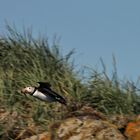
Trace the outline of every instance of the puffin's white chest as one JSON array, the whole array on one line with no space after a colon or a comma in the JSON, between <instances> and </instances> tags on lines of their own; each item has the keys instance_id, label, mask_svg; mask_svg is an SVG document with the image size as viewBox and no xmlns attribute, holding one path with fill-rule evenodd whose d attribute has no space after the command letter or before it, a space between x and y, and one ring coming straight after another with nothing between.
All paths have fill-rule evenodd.
<instances>
[{"instance_id":1,"label":"puffin's white chest","mask_svg":"<svg viewBox=\"0 0 140 140\"><path fill-rule=\"evenodd\" d=\"M51 97L46 95L42 93L37 90L36 90L33 95L35 97L41 100L49 102L52 102L53 100Z\"/></svg>"}]
</instances>

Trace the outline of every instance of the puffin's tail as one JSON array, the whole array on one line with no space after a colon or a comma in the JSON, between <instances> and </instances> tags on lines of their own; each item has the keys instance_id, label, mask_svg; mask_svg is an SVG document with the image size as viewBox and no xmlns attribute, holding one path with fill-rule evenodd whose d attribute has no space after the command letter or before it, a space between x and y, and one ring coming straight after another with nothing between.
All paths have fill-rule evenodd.
<instances>
[{"instance_id":1,"label":"puffin's tail","mask_svg":"<svg viewBox=\"0 0 140 140\"><path fill-rule=\"evenodd\" d=\"M66 106L67 106L67 103L65 99L63 98L58 98L57 101L62 104Z\"/></svg>"},{"instance_id":2,"label":"puffin's tail","mask_svg":"<svg viewBox=\"0 0 140 140\"><path fill-rule=\"evenodd\" d=\"M50 96L56 100L54 101L56 101L64 105L67 105L67 103L65 99L60 95L54 91L49 88L50 89L46 89L45 87L45 91L47 91L47 94L48 92Z\"/></svg>"}]
</instances>

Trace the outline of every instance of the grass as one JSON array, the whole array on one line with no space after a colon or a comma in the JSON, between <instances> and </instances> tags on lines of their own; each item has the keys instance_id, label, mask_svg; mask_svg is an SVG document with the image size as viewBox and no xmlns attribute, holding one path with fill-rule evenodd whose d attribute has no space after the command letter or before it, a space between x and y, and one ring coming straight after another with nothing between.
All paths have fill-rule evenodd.
<instances>
[{"instance_id":1,"label":"grass","mask_svg":"<svg viewBox=\"0 0 140 140\"><path fill-rule=\"evenodd\" d=\"M83 95L82 99L80 99L86 103L88 102L90 105L91 106L106 114L139 114L140 112L139 108L138 107L140 104L140 100L139 91L134 83L134 82L126 80L119 80L117 73L116 62L114 55L113 57L113 63L114 71L113 69L112 77L109 77L106 70L106 67L102 59L101 58L102 67L103 65L103 70L100 74L98 71L93 70L89 81L89 89L87 93ZM139 84L139 81L137 81L137 84Z\"/></svg>"},{"instance_id":2,"label":"grass","mask_svg":"<svg viewBox=\"0 0 140 140\"><path fill-rule=\"evenodd\" d=\"M68 53L69 54L63 55L60 51L60 46L55 40L51 46L50 46L47 39L41 38L34 39L30 32L19 33L14 29L7 25L8 35L0 37L0 116L5 116L4 118L0 117L0 138L14 139L17 137L21 138L23 134L28 133L25 131L30 129L30 133L27 135L31 135L34 133L38 133L48 129L48 125L52 122L63 119L64 116L71 111L80 107L84 105L89 105L106 114L139 114L140 112L139 105L140 107L140 97L138 92L134 83L130 81L120 81L117 74L116 63L113 56L113 65L114 69L111 79L108 75L106 71L106 66L101 58L101 62L103 67L103 71L99 72L95 70L92 70L90 78L87 82L82 82L85 81L79 73L75 71L74 65L71 61L73 50ZM39 81L45 81L50 82L54 90L62 95L67 99L69 106L68 110L60 105L55 103L51 104L47 104L43 102L37 100L30 97L26 98L20 93L20 89L28 85L35 85ZM7 129L7 124L9 126Z\"/></svg>"}]
</instances>

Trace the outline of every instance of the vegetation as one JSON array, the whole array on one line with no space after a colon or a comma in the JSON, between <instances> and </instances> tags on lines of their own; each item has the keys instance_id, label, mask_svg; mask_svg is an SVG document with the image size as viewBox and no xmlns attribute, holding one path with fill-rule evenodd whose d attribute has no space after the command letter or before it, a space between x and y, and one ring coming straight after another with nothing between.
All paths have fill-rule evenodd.
<instances>
[{"instance_id":1,"label":"vegetation","mask_svg":"<svg viewBox=\"0 0 140 140\"><path fill-rule=\"evenodd\" d=\"M24 134L26 129L30 130L27 135L31 135L33 133L37 133L47 129L49 124L57 120L61 120L66 114L75 109L79 108L84 105L88 105L93 107L102 112L108 114L114 114L118 113L125 114L136 114L140 113L140 96L138 95L138 91L135 84L130 81L121 81L118 79L116 67L114 58L114 71L111 78L107 75L106 68L102 60L101 60L103 67L103 72L100 72L93 70L90 75L90 79L86 82L83 82L84 80L80 74L74 70L74 65L71 61L72 51L65 55L61 54L59 45L55 39L53 43L50 47L47 39L42 38L34 39L30 32L19 33L14 29L7 25L8 35L0 37L0 117L0 138L20 139L22 134ZM45 81L50 82L54 90L62 95L67 99L68 103L68 109L62 106L58 103L47 104L38 100L34 99L30 97L26 98L25 96L20 93L20 89L26 86L31 85L36 85L36 81Z\"/></svg>"}]
</instances>

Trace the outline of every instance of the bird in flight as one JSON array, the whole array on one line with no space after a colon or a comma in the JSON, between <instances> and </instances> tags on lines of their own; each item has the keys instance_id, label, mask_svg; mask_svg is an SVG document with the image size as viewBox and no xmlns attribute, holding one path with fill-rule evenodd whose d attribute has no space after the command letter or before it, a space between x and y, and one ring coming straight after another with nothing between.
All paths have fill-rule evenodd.
<instances>
[{"instance_id":1,"label":"bird in flight","mask_svg":"<svg viewBox=\"0 0 140 140\"><path fill-rule=\"evenodd\" d=\"M40 85L37 87L33 86L29 86L22 89L21 92L25 94L25 95L28 94L43 101L51 103L49 102L58 102L64 105L66 105L66 100L61 96L57 93L51 89L51 85L47 82L36 82Z\"/></svg>"}]
</instances>

